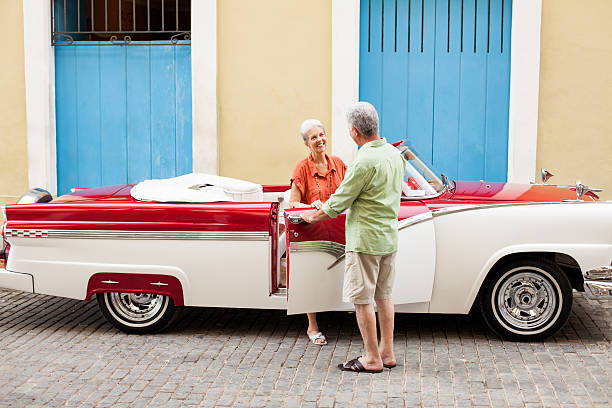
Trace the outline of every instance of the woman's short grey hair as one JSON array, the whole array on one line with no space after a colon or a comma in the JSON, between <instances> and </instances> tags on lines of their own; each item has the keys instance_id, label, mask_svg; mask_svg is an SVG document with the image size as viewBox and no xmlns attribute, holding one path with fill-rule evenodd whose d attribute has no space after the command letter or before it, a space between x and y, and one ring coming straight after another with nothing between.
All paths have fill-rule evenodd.
<instances>
[{"instance_id":1,"label":"woman's short grey hair","mask_svg":"<svg viewBox=\"0 0 612 408\"><path fill-rule=\"evenodd\" d=\"M361 134L367 138L370 138L378 134L379 130L379 118L374 106L367 102L357 102L347 109L347 119L349 126L355 127Z\"/></svg>"},{"instance_id":2,"label":"woman's short grey hair","mask_svg":"<svg viewBox=\"0 0 612 408\"><path fill-rule=\"evenodd\" d=\"M325 129L323 125L319 120L315 119L308 119L304 121L303 121L300 127L300 132L302 137L304 141L304 143L307 143L307 135L310 130L315 127L319 127L322 128L324 133L325 133Z\"/></svg>"}]
</instances>

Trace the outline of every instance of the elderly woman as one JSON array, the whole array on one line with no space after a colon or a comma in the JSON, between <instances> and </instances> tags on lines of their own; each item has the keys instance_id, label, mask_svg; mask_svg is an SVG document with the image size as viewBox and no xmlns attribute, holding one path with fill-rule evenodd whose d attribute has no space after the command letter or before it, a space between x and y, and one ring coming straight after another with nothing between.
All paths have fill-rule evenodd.
<instances>
[{"instance_id":1,"label":"elderly woman","mask_svg":"<svg viewBox=\"0 0 612 408\"><path fill-rule=\"evenodd\" d=\"M300 129L302 138L311 153L296 165L291 180L291 192L289 203L291 207L306 206L313 206L320 209L321 205L334 193L343 180L347 167L341 159L335 156L326 155L327 145L327 140L324 127L321 122L315 119L308 119L303 122ZM308 313L308 324L307 335L313 344L322 345L327 344L326 338L319 330L316 318L316 313Z\"/></svg>"}]
</instances>

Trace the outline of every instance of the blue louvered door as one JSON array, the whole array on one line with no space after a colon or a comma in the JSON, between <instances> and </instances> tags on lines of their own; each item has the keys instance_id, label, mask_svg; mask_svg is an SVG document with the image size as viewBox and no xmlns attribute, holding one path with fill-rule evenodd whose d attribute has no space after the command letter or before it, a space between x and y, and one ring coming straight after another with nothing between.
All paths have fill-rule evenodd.
<instances>
[{"instance_id":1,"label":"blue louvered door","mask_svg":"<svg viewBox=\"0 0 612 408\"><path fill-rule=\"evenodd\" d=\"M136 182L152 178L165 178L192 172L191 79L190 44L172 44L167 41L134 42L125 46L75 42L71 45L55 47L57 168L58 194L65 194L73 187L89 187Z\"/></svg>"},{"instance_id":2,"label":"blue louvered door","mask_svg":"<svg viewBox=\"0 0 612 408\"><path fill-rule=\"evenodd\" d=\"M473 180L506 181L507 175L508 126L510 63L511 0L361 0L360 21L360 100L370 101L378 110L381 121L381 134L390 142L406 139L426 158L452 179Z\"/></svg>"}]
</instances>

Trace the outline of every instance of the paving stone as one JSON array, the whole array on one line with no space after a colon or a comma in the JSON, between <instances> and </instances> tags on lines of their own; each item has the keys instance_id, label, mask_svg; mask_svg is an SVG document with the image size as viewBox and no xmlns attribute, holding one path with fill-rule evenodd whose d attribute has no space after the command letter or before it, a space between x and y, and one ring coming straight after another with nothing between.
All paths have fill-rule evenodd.
<instances>
[{"instance_id":1,"label":"paving stone","mask_svg":"<svg viewBox=\"0 0 612 408\"><path fill-rule=\"evenodd\" d=\"M325 348L311 345L305 335L306 319L302 316L288 316L282 311L209 308L186 308L177 326L162 334L133 336L119 332L103 320L95 301L84 302L0 289L0 406L139 407L208 406L263 407L377 407L451 407L612 407L612 306L576 295L569 322L553 338L537 343L518 343L501 340L487 329L480 318L472 316L396 315L396 335L394 345L398 367L376 375L344 373L335 368L337 364L364 353L363 346L353 313L319 313L319 323L329 342Z\"/></svg>"}]
</instances>

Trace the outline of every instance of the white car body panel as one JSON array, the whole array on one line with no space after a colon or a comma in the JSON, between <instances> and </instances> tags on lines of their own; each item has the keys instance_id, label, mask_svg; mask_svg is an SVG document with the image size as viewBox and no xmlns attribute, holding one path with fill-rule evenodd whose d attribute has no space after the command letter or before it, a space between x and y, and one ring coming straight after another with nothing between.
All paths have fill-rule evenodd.
<instances>
[{"instance_id":1,"label":"white car body panel","mask_svg":"<svg viewBox=\"0 0 612 408\"><path fill-rule=\"evenodd\" d=\"M34 293L33 284L33 279L31 275L20 273L10 272L3 268L0 268L0 282L2 283L2 287L7 289L16 290L27 292Z\"/></svg>"},{"instance_id":2,"label":"white car body panel","mask_svg":"<svg viewBox=\"0 0 612 408\"><path fill-rule=\"evenodd\" d=\"M337 263L331 270L326 269L335 262L336 258L330 254L323 252L296 252L290 251L290 269L289 276L287 313L291 314L326 311L327 310L353 310L353 304L342 302L342 290L344 267L344 262Z\"/></svg>"},{"instance_id":3,"label":"white car body panel","mask_svg":"<svg viewBox=\"0 0 612 408\"><path fill-rule=\"evenodd\" d=\"M335 263L336 258L330 254L313 250L308 252L290 250L290 260L288 314L292 314L330 310L352 310L354 305L342 302L344 262L334 265L332 269L328 270L329 266ZM435 263L436 256L434 222L430 212L418 215L417 223L399 231L398 244L399 249L396 258L396 270L393 294L393 300L396 305L416 303L427 303L431 298L434 279ZM297 243L292 243L292 248L296 247Z\"/></svg>"},{"instance_id":4,"label":"white car body panel","mask_svg":"<svg viewBox=\"0 0 612 408\"><path fill-rule=\"evenodd\" d=\"M11 248L5 271L29 274L17 278L12 274L0 274L0 284L5 287L29 291L24 276L33 277L34 292L77 299L85 299L89 278L96 273L162 274L176 277L182 284L185 306L203 306L288 309L289 313L329 310L347 310L353 307L341 301L343 262L327 269L338 257L319 251L289 253L289 302L282 296L271 296L271 238L265 235L255 239L232 238L232 233L223 239L181 239L182 231L176 231L173 239L113 239L92 238L84 239L24 236L6 236ZM487 274L500 259L509 254L536 252L562 253L574 258L583 272L612 264L612 203L579 203L526 203L482 205L462 208L456 207L419 215L401 223L394 298L398 312L467 313L472 305Z\"/></svg>"},{"instance_id":5,"label":"white car body panel","mask_svg":"<svg viewBox=\"0 0 612 408\"><path fill-rule=\"evenodd\" d=\"M583 272L612 263L612 203L536 203L482 206L448 213L440 212L434 219L437 239L436 273L432 298L429 311L435 313L467 313L471 306L487 274L497 261L508 254L531 252L544 252L561 253L571 256L578 264Z\"/></svg>"},{"instance_id":6,"label":"white car body panel","mask_svg":"<svg viewBox=\"0 0 612 408\"><path fill-rule=\"evenodd\" d=\"M141 240L22 238L10 237L11 250L7 269L33 275L35 292L77 299L85 299L88 280L96 273L108 272L138 274L158 274L174 276L182 283L185 306L243 307L248 308L285 308L285 298L270 296L270 241L154 240Z\"/></svg>"}]
</instances>

